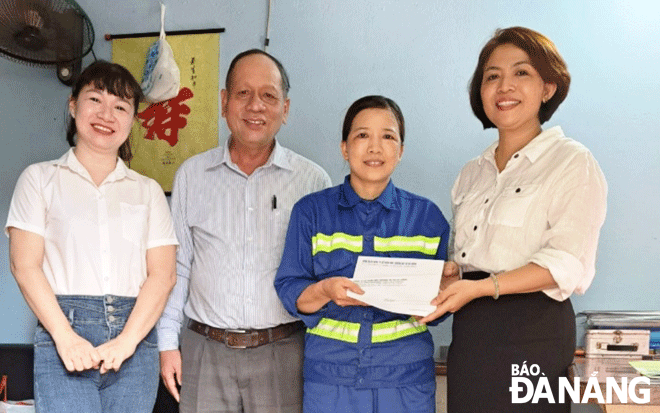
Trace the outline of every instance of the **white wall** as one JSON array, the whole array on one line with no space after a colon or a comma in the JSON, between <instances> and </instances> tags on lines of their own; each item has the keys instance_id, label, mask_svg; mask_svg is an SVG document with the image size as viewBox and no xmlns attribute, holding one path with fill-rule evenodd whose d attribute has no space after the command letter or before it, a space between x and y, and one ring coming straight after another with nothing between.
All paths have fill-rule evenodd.
<instances>
[{"instance_id":1,"label":"white wall","mask_svg":"<svg viewBox=\"0 0 660 413\"><path fill-rule=\"evenodd\" d=\"M394 178L397 185L433 199L450 219L449 190L461 166L496 138L495 131L483 131L469 109L467 86L480 49L496 28L522 24L544 33L555 42L568 64L573 80L568 98L546 126L561 125L566 133L591 149L604 171L610 187L608 216L601 237L596 279L585 296L572 298L576 309L660 309L657 276L660 260L660 129L658 94L660 90L660 4L653 1L517 1L475 0L471 1L375 0L273 0L270 52L282 60L291 78L291 114L279 137L282 142L325 167L336 184L349 172L339 153L340 130L345 110L357 98L367 94L383 94L396 100L404 110L407 126L406 151ZM1 152L0 215L5 219L13 187L20 171L31 162L55 158L66 150L63 122L67 89L56 80L53 70L28 67L0 59L0 135L5 149ZM230 59L244 49L262 46L265 35L267 0L169 1L165 26L169 30L226 27L221 37L220 79L222 85ZM110 59L110 44L101 38L106 33L157 31L159 27L158 2L80 0L81 5L93 21L97 33L96 56ZM0 342L30 342L34 322L8 270L6 239L0 238ZM438 345L450 342L449 322L433 331ZM228 136L226 127L220 118L220 143Z\"/></svg>"}]
</instances>

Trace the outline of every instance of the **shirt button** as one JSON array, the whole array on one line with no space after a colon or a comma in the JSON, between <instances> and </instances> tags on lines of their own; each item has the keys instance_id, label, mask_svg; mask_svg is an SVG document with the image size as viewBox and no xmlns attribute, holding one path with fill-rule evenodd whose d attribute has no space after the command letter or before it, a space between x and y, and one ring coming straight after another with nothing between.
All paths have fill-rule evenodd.
<instances>
[{"instance_id":1,"label":"shirt button","mask_svg":"<svg viewBox=\"0 0 660 413\"><path fill-rule=\"evenodd\" d=\"M475 225L473 229L475 232L477 230L478 226Z\"/></svg>"},{"instance_id":2,"label":"shirt button","mask_svg":"<svg viewBox=\"0 0 660 413\"><path fill-rule=\"evenodd\" d=\"M520 193L521 192L521 188L517 188L515 191L516 193Z\"/></svg>"},{"instance_id":3,"label":"shirt button","mask_svg":"<svg viewBox=\"0 0 660 413\"><path fill-rule=\"evenodd\" d=\"M115 321L115 317L111 315L108 317L108 321L110 322L114 322Z\"/></svg>"},{"instance_id":4,"label":"shirt button","mask_svg":"<svg viewBox=\"0 0 660 413\"><path fill-rule=\"evenodd\" d=\"M485 201L485 203L486 205L489 201L488 197Z\"/></svg>"},{"instance_id":5,"label":"shirt button","mask_svg":"<svg viewBox=\"0 0 660 413\"><path fill-rule=\"evenodd\" d=\"M253 239L253 237L248 237L247 239L250 243Z\"/></svg>"},{"instance_id":6,"label":"shirt button","mask_svg":"<svg viewBox=\"0 0 660 413\"><path fill-rule=\"evenodd\" d=\"M517 158L519 157L519 154L517 153L512 157Z\"/></svg>"},{"instance_id":7,"label":"shirt button","mask_svg":"<svg viewBox=\"0 0 660 413\"><path fill-rule=\"evenodd\" d=\"M107 308L108 313L109 312L112 312L116 309L111 305L110 304Z\"/></svg>"},{"instance_id":8,"label":"shirt button","mask_svg":"<svg viewBox=\"0 0 660 413\"><path fill-rule=\"evenodd\" d=\"M466 254L464 251L461 255L461 257L465 257L466 255Z\"/></svg>"},{"instance_id":9,"label":"shirt button","mask_svg":"<svg viewBox=\"0 0 660 413\"><path fill-rule=\"evenodd\" d=\"M106 299L106 303L110 304L114 301L112 296L107 296Z\"/></svg>"},{"instance_id":10,"label":"shirt button","mask_svg":"<svg viewBox=\"0 0 660 413\"><path fill-rule=\"evenodd\" d=\"M365 381L364 380L363 378L359 378L358 381L359 384L361 384Z\"/></svg>"}]
</instances>

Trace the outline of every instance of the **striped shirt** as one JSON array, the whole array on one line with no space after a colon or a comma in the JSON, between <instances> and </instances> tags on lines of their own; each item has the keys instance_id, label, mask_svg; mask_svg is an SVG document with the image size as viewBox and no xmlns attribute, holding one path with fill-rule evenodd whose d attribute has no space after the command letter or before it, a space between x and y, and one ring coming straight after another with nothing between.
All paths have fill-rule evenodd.
<instances>
[{"instance_id":1,"label":"striped shirt","mask_svg":"<svg viewBox=\"0 0 660 413\"><path fill-rule=\"evenodd\" d=\"M229 329L258 329L271 327L297 320L283 308L272 284L281 259L291 210L296 201L305 195L330 186L330 179L327 173L316 164L276 143L269 160L248 176L231 161L228 139L225 145L192 157L182 164L175 177L172 194L172 211L175 229L180 245L177 254L177 283L158 324L159 346L160 351L178 349L178 336L185 316L214 327Z\"/></svg>"}]
</instances>

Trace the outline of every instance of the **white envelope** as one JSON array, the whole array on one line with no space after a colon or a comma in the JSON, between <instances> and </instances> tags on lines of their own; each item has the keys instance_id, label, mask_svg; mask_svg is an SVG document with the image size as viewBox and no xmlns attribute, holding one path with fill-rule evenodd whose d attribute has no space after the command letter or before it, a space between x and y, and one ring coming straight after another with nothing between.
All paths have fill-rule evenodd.
<instances>
[{"instance_id":1,"label":"white envelope","mask_svg":"<svg viewBox=\"0 0 660 413\"><path fill-rule=\"evenodd\" d=\"M440 260L359 256L352 280L364 290L365 294L361 295L348 291L347 295L375 307L394 313L409 315L425 316L435 311L436 307L429 304L438 293L444 265L444 261Z\"/></svg>"}]
</instances>

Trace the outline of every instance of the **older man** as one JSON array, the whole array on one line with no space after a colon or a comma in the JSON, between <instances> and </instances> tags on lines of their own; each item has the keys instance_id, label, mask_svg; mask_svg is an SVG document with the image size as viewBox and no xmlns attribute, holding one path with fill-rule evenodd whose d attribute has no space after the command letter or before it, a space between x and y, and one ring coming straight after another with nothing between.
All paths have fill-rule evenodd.
<instances>
[{"instance_id":1,"label":"older man","mask_svg":"<svg viewBox=\"0 0 660 413\"><path fill-rule=\"evenodd\" d=\"M291 208L298 199L307 194L331 186L326 172L316 164L281 146L274 137L287 119L290 101L287 95L289 88L288 76L278 60L263 51L252 49L237 55L230 65L224 89L221 93L222 112L231 134L225 145L192 157L181 166L176 175L172 195L172 210L176 232L181 245L177 254L177 283L158 325L162 377L170 392L179 400L175 379L181 385L180 412L300 412L302 397L302 351L304 336L301 323L284 311L272 284L280 261ZM179 352L179 336L185 313L189 320L182 332Z\"/></svg>"}]
</instances>

